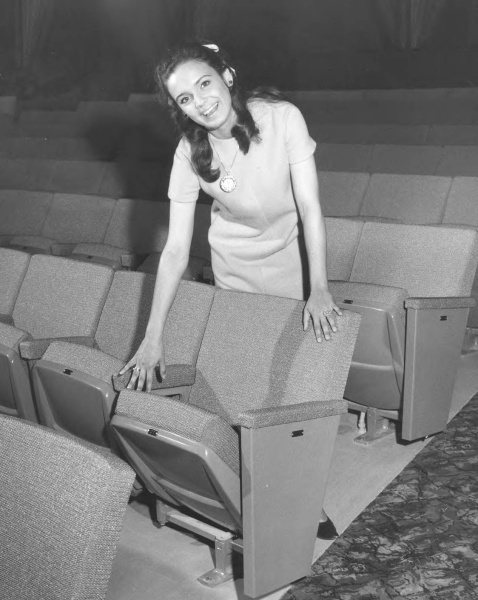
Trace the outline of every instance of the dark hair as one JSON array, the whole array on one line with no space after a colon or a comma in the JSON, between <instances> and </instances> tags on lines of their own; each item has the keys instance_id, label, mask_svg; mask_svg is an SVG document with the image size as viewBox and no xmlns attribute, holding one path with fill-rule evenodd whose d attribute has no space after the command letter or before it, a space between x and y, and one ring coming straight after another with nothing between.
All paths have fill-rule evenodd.
<instances>
[{"instance_id":1,"label":"dark hair","mask_svg":"<svg viewBox=\"0 0 478 600\"><path fill-rule=\"evenodd\" d=\"M232 84L229 89L233 108L238 120L230 132L237 141L240 149L245 155L249 150L251 141L260 142L260 131L247 106L247 101L252 98L261 98L273 101L284 99L279 92L271 88L259 88L249 93L244 92L238 82L237 76L226 53L221 49L216 50L206 46L209 42L195 42L183 43L171 49L163 58L155 70L155 77L158 88L158 95L160 102L168 108L175 124L181 133L191 143L191 160L196 171L201 178L210 183L216 181L220 175L219 169L211 169L213 151L209 141L207 129L185 116L178 105L169 93L166 84L168 79L179 65L191 61L204 62L214 69L221 77L225 70L229 69L233 78Z\"/></svg>"}]
</instances>

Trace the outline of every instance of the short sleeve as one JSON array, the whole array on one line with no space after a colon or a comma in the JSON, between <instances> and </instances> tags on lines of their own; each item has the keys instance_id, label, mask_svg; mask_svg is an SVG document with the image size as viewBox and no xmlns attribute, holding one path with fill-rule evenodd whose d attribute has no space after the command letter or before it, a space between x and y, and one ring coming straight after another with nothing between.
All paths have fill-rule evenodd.
<instances>
[{"instance_id":1,"label":"short sleeve","mask_svg":"<svg viewBox=\"0 0 478 600\"><path fill-rule=\"evenodd\" d=\"M304 117L298 108L291 104L286 104L287 109L286 116L285 134L287 151L289 164L294 164L299 163L307 159L314 154L316 146L316 142L310 137Z\"/></svg>"},{"instance_id":2,"label":"short sleeve","mask_svg":"<svg viewBox=\"0 0 478 600\"><path fill-rule=\"evenodd\" d=\"M168 196L171 201L180 202L196 202L198 198L200 187L199 179L193 168L190 158L189 146L183 138L179 143L175 153L171 172L168 192Z\"/></svg>"}]
</instances>

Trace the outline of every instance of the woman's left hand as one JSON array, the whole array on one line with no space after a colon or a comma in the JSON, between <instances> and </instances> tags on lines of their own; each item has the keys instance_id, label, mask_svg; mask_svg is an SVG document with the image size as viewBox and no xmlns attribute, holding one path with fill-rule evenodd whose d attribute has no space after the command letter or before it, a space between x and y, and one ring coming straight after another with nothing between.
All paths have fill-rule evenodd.
<instances>
[{"instance_id":1,"label":"woman's left hand","mask_svg":"<svg viewBox=\"0 0 478 600\"><path fill-rule=\"evenodd\" d=\"M331 332L336 332L337 328L336 315L342 315L340 308L336 305L332 296L328 290L319 290L311 293L303 312L303 323L304 331L308 330L312 320L315 335L318 342L322 342L323 336L327 341L331 339Z\"/></svg>"}]
</instances>

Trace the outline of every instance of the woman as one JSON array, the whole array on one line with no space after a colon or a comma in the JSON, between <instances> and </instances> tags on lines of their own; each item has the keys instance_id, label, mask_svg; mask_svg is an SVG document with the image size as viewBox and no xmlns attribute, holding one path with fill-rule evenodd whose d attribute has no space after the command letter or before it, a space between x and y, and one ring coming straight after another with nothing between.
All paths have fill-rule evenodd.
<instances>
[{"instance_id":1,"label":"woman","mask_svg":"<svg viewBox=\"0 0 478 600\"><path fill-rule=\"evenodd\" d=\"M336 315L341 313L328 290L326 268L326 240L324 222L320 207L318 181L314 158L315 142L309 137L303 117L296 107L282 100L276 91L258 90L244 97L235 72L225 54L214 44L189 43L180 46L168 55L157 68L156 77L161 98L169 108L182 136L175 153L168 194L171 201L168 241L161 255L151 313L145 337L137 352L121 371L133 370L128 387L150 390L154 369L159 365L161 377L166 376L165 355L162 340L164 326L182 275L187 266L194 221L194 211L200 188L214 199L209 234L215 283L222 288L269 294L307 300L303 316L304 330L312 324L318 342L330 339L331 333L336 331ZM332 540L338 534L324 512L318 536Z\"/></svg>"}]
</instances>

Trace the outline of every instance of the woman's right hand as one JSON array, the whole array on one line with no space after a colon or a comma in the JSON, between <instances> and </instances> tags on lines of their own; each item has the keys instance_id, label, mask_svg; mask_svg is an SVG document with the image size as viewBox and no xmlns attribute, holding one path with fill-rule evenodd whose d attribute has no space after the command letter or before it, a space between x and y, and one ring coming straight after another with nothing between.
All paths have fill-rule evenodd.
<instances>
[{"instance_id":1,"label":"woman's right hand","mask_svg":"<svg viewBox=\"0 0 478 600\"><path fill-rule=\"evenodd\" d=\"M145 337L137 351L127 364L119 371L119 376L132 369L132 374L129 382L126 388L150 392L155 369L159 367L160 375L163 380L166 375L166 371L164 347L161 339Z\"/></svg>"}]
</instances>

